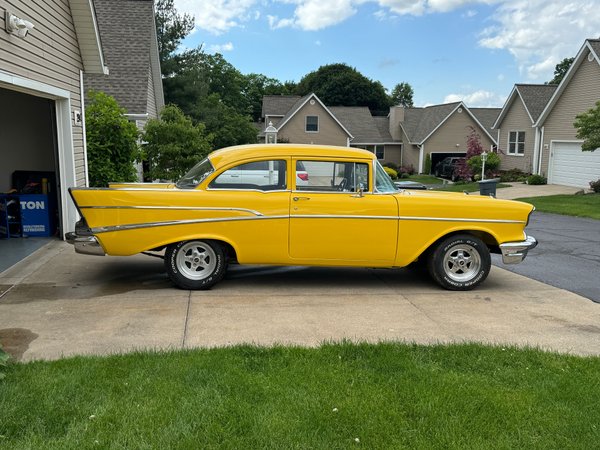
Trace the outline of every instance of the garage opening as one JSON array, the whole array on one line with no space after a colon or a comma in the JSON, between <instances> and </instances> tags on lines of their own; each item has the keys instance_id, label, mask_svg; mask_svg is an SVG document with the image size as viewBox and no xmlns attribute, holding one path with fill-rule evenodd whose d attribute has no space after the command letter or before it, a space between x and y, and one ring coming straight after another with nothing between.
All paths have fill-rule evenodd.
<instances>
[{"instance_id":1,"label":"garage opening","mask_svg":"<svg viewBox=\"0 0 600 450\"><path fill-rule=\"evenodd\" d=\"M462 152L446 152L448 153L442 152L432 152L431 155L431 170L433 174L433 172L437 164L442 160L447 157L464 157L466 153Z\"/></svg>"},{"instance_id":2,"label":"garage opening","mask_svg":"<svg viewBox=\"0 0 600 450\"><path fill-rule=\"evenodd\" d=\"M60 225L60 195L58 183L59 175L57 141L57 126L55 101L8 89L0 88L0 135L0 273L4 270L45 244L50 239L59 235Z\"/></svg>"}]
</instances>

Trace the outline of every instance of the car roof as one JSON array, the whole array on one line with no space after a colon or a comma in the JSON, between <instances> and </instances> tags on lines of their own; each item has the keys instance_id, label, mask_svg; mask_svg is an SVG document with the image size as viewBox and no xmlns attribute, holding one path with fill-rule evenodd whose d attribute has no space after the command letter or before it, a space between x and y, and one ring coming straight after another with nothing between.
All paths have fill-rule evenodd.
<instances>
[{"instance_id":1,"label":"car roof","mask_svg":"<svg viewBox=\"0 0 600 450\"><path fill-rule=\"evenodd\" d=\"M327 158L355 158L372 160L376 157L372 152L358 148L320 145L296 144L254 144L229 147L214 151L208 157L215 168L221 167L233 162L262 157L290 157Z\"/></svg>"}]
</instances>

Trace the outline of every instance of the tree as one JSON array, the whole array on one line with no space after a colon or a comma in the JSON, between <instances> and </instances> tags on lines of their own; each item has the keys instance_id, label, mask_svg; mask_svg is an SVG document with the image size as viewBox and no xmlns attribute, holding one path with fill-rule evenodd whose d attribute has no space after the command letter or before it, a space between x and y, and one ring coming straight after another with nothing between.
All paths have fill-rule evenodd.
<instances>
[{"instance_id":1,"label":"tree","mask_svg":"<svg viewBox=\"0 0 600 450\"><path fill-rule=\"evenodd\" d=\"M293 82L289 81L282 83L278 80L261 74L252 73L244 76L244 84L243 93L250 108L250 114L255 122L261 117L262 111L262 100L265 95L291 95L295 94L297 85Z\"/></svg>"},{"instance_id":2,"label":"tree","mask_svg":"<svg viewBox=\"0 0 600 450\"><path fill-rule=\"evenodd\" d=\"M298 95L306 95L314 92L327 106L367 106L375 114L387 114L390 106L390 100L383 86L380 82L369 79L353 68L339 63L321 66L318 70L305 75L298 85Z\"/></svg>"},{"instance_id":3,"label":"tree","mask_svg":"<svg viewBox=\"0 0 600 450\"><path fill-rule=\"evenodd\" d=\"M600 148L600 100L595 105L595 107L585 112L577 115L573 126L577 129L577 138L585 140L582 146L582 150L587 151L594 151Z\"/></svg>"},{"instance_id":4,"label":"tree","mask_svg":"<svg viewBox=\"0 0 600 450\"><path fill-rule=\"evenodd\" d=\"M559 63L555 67L554 78L545 84L559 84L562 80L566 74L575 59L572 57L570 58L565 58Z\"/></svg>"},{"instance_id":5,"label":"tree","mask_svg":"<svg viewBox=\"0 0 600 450\"><path fill-rule=\"evenodd\" d=\"M411 85L407 82L403 82L396 85L392 91L391 97L391 101L392 105L395 105L407 107L413 107L413 99L414 91Z\"/></svg>"},{"instance_id":6,"label":"tree","mask_svg":"<svg viewBox=\"0 0 600 450\"><path fill-rule=\"evenodd\" d=\"M462 180L472 180L474 173L469 164L469 162L473 157L477 157L482 154L484 150L481 144L481 137L474 127L469 126L469 134L467 137L467 150L464 160L459 161L455 170L455 174Z\"/></svg>"},{"instance_id":7,"label":"tree","mask_svg":"<svg viewBox=\"0 0 600 450\"><path fill-rule=\"evenodd\" d=\"M146 124L143 137L145 142L143 149L149 165L148 175L152 179L177 180L208 154L211 149L212 135L206 133L205 126L201 124L194 125L189 117L185 116L181 110L176 105L168 105L162 111L159 119L150 119Z\"/></svg>"},{"instance_id":8,"label":"tree","mask_svg":"<svg viewBox=\"0 0 600 450\"><path fill-rule=\"evenodd\" d=\"M90 101L86 107L86 130L88 165L88 171L90 186L97 187L108 186L108 182L130 182L136 180L136 172L133 164L139 154L139 150L137 142L138 132L136 125L125 117L125 110L119 106L114 98L104 93L91 91L88 95Z\"/></svg>"}]
</instances>

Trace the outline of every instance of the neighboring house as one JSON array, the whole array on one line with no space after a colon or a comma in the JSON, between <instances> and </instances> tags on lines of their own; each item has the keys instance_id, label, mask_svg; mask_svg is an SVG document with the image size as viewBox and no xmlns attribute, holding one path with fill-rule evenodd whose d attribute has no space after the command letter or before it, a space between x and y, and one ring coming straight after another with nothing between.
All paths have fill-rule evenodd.
<instances>
[{"instance_id":1,"label":"neighboring house","mask_svg":"<svg viewBox=\"0 0 600 450\"><path fill-rule=\"evenodd\" d=\"M92 3L88 0L0 0L0 120L0 193L12 188L11 178L14 171L31 171L52 172L56 182L50 185L50 198L57 203L60 236L73 229L76 218L76 211L68 195L69 186L86 186L87 167L82 116L83 108L83 74L107 74L108 70L105 62L95 14Z\"/></svg>"},{"instance_id":2,"label":"neighboring house","mask_svg":"<svg viewBox=\"0 0 600 450\"><path fill-rule=\"evenodd\" d=\"M540 131L540 144L538 152L534 157L538 164L533 166L537 173L546 174L550 183L589 188L589 182L600 179L600 150L585 152L581 150L582 141L576 138L576 130L573 124L577 115L594 107L596 102L600 100L600 39L588 39L583 45L567 73L533 126Z\"/></svg>"},{"instance_id":3,"label":"neighboring house","mask_svg":"<svg viewBox=\"0 0 600 450\"><path fill-rule=\"evenodd\" d=\"M283 96L273 95L263 97L262 120L260 126L259 139L265 141L265 130L271 123L276 130L278 142L347 146L367 149L376 154L382 163L389 162L400 164L402 147L401 143L392 139L389 128L389 118L372 116L367 107L348 107L342 106L328 107L314 94L310 94L303 97L295 96Z\"/></svg>"},{"instance_id":4,"label":"neighboring house","mask_svg":"<svg viewBox=\"0 0 600 450\"><path fill-rule=\"evenodd\" d=\"M389 116L391 137L403 143L402 166L412 166L420 173L425 172L425 161L428 154L431 159L431 169L444 158L450 156L465 156L467 149L467 139L473 129L479 134L482 147L489 151L497 144L491 128L501 108L468 108L463 102L436 105L420 108L405 108L401 106L392 107Z\"/></svg>"},{"instance_id":5,"label":"neighboring house","mask_svg":"<svg viewBox=\"0 0 600 450\"><path fill-rule=\"evenodd\" d=\"M516 84L504 105L501 112L493 126L497 131L497 138L502 170L517 169L527 173L535 173L534 162L534 155L540 139L539 130L532 128L558 87L554 85Z\"/></svg>"},{"instance_id":6,"label":"neighboring house","mask_svg":"<svg viewBox=\"0 0 600 450\"><path fill-rule=\"evenodd\" d=\"M516 84L494 126L497 130L502 156L501 169L517 168L521 170L546 176L549 183L588 188L590 181L600 179L600 151L586 152L581 150L582 141L576 138L577 131L573 125L577 115L594 107L596 102L600 99L600 39L587 39L581 48L565 76L559 85L532 85Z\"/></svg>"},{"instance_id":7,"label":"neighboring house","mask_svg":"<svg viewBox=\"0 0 600 450\"><path fill-rule=\"evenodd\" d=\"M104 50L106 62L110 69L110 75L84 74L85 95L91 90L101 91L114 97L120 105L127 111L126 115L142 129L149 118L157 118L164 105L164 99L158 49L155 21L154 0L94 0L98 26Z\"/></svg>"}]
</instances>

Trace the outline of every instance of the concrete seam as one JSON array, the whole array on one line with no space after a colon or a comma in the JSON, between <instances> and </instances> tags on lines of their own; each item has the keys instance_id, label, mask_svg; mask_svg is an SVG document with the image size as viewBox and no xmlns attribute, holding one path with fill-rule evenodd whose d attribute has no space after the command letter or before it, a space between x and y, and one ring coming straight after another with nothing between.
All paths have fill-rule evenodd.
<instances>
[{"instance_id":1,"label":"concrete seam","mask_svg":"<svg viewBox=\"0 0 600 450\"><path fill-rule=\"evenodd\" d=\"M0 295L0 300L14 288L17 284L12 284L8 289L1 294Z\"/></svg>"},{"instance_id":2,"label":"concrete seam","mask_svg":"<svg viewBox=\"0 0 600 450\"><path fill-rule=\"evenodd\" d=\"M191 303L192 291L189 291L188 299L185 318L183 334L181 345L182 349L184 349L186 341L188 328L190 310L191 308Z\"/></svg>"}]
</instances>

